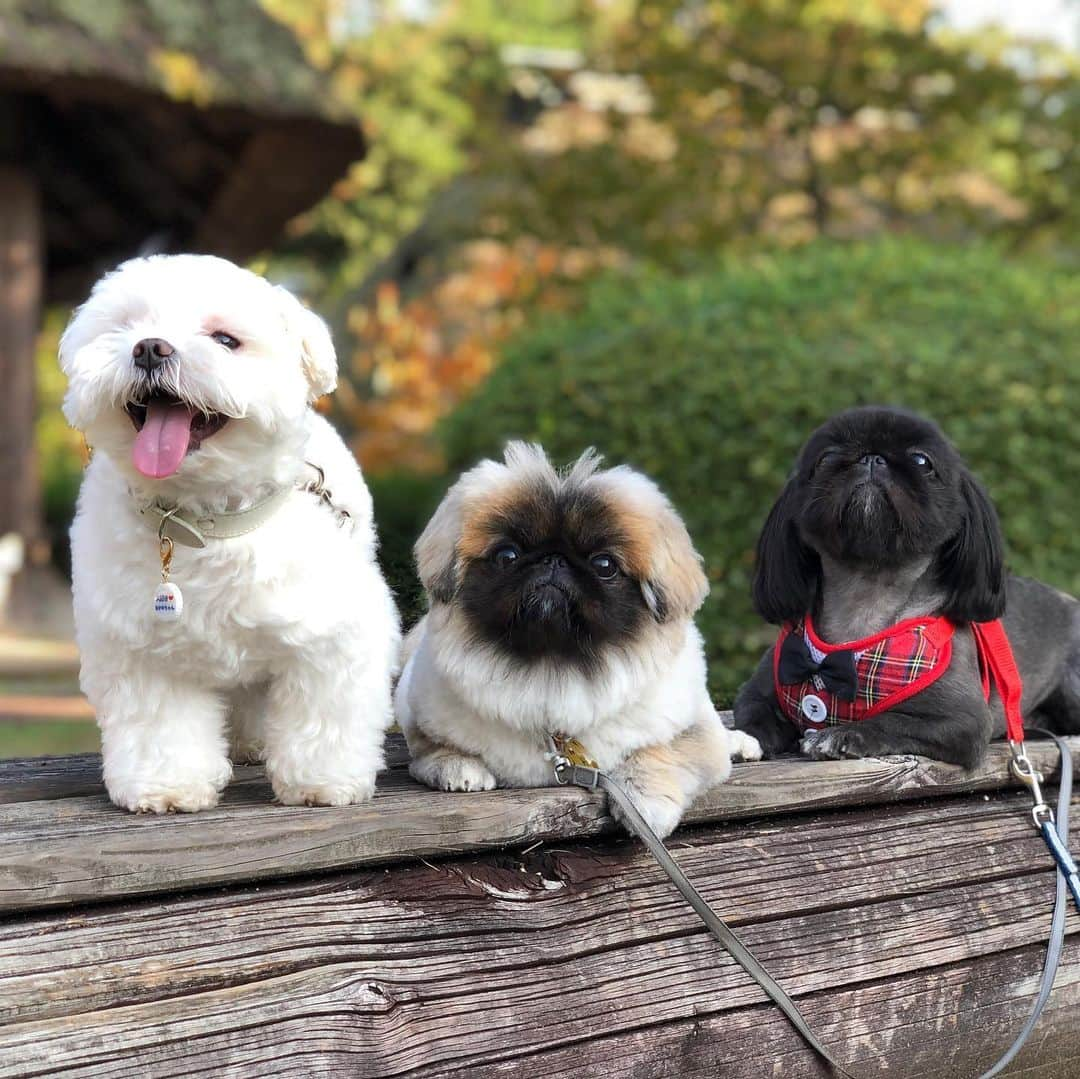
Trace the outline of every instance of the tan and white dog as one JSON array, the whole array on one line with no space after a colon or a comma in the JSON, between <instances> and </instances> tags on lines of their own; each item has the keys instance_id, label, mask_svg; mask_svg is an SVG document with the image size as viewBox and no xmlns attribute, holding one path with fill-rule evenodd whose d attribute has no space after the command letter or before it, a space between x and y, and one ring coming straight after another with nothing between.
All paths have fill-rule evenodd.
<instances>
[{"instance_id":1,"label":"tan and white dog","mask_svg":"<svg viewBox=\"0 0 1080 1079\"><path fill-rule=\"evenodd\" d=\"M356 462L332 427L310 405L336 384L336 358L327 326L287 291L220 258L179 254L131 260L100 280L63 335L59 359L69 381L63 411L93 447L72 530L74 605L84 688L101 724L105 784L114 803L136 811L195 811L215 805L237 759L264 758L275 796L284 804L348 804L370 798L382 760L399 639L398 612L377 566L371 500ZM163 559L173 539L169 585L162 592Z\"/></svg>"},{"instance_id":2,"label":"tan and white dog","mask_svg":"<svg viewBox=\"0 0 1080 1079\"><path fill-rule=\"evenodd\" d=\"M486 460L461 477L449 492L416 545L417 568L430 600L430 611L407 638L405 668L395 693L395 711L413 754L412 775L432 787L457 791L553 784L547 736L556 733L577 738L601 767L622 779L642 814L659 835L669 834L698 793L728 778L731 753L756 760L761 752L754 738L725 729L708 694L702 640L692 618L707 593L707 581L682 519L652 481L625 466L601 471L599 458L590 450L567 472L556 472L540 447L511 442L502 462Z\"/></svg>"}]
</instances>

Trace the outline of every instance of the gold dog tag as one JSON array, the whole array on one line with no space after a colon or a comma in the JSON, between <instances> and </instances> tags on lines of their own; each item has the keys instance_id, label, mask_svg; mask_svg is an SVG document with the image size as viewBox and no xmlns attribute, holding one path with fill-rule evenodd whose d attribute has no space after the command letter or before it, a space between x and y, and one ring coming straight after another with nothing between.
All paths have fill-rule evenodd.
<instances>
[{"instance_id":1,"label":"gold dog tag","mask_svg":"<svg viewBox=\"0 0 1080 1079\"><path fill-rule=\"evenodd\" d=\"M183 596L180 588L169 580L174 543L172 539L163 535L160 541L160 552L162 572L162 580L155 592L153 609L156 618L161 621L172 622L180 620L183 609Z\"/></svg>"}]
</instances>

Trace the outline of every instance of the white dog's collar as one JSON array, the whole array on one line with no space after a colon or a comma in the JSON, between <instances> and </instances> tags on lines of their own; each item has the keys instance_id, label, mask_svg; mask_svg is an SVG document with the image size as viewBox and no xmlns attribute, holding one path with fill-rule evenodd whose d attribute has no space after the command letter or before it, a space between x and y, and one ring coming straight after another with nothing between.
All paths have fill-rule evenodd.
<instances>
[{"instance_id":1,"label":"white dog's collar","mask_svg":"<svg viewBox=\"0 0 1080 1079\"><path fill-rule=\"evenodd\" d=\"M166 537L181 545L194 548L205 548L207 539L227 539L242 536L257 529L274 515L292 492L291 488L279 488L266 498L241 511L200 514L197 518L188 511L153 503L138 508L138 512L162 537Z\"/></svg>"},{"instance_id":2,"label":"white dog's collar","mask_svg":"<svg viewBox=\"0 0 1080 1079\"><path fill-rule=\"evenodd\" d=\"M229 539L251 533L268 521L283 505L293 491L298 489L314 494L337 514L342 522L350 516L349 512L333 505L331 492L325 488L323 470L310 462L304 463L316 473L317 478L298 481L295 487L281 487L262 500L243 510L206 513L195 516L193 512L155 502L136 507L139 514L160 536L187 547L204 548L208 539Z\"/></svg>"}]
</instances>

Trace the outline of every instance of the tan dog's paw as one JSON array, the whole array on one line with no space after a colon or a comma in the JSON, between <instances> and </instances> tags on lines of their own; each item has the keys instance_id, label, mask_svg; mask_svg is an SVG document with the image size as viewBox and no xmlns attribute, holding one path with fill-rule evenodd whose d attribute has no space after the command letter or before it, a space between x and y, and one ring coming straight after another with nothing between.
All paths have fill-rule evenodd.
<instances>
[{"instance_id":1,"label":"tan dog's paw","mask_svg":"<svg viewBox=\"0 0 1080 1079\"><path fill-rule=\"evenodd\" d=\"M434 789L452 792L488 791L497 788L496 776L478 758L445 750L441 750L415 759L410 763L410 774L417 780Z\"/></svg>"},{"instance_id":2,"label":"tan dog's paw","mask_svg":"<svg viewBox=\"0 0 1080 1079\"><path fill-rule=\"evenodd\" d=\"M239 743L235 742L230 746L229 757L234 765L247 764L256 764L263 761L265 751L259 743Z\"/></svg>"},{"instance_id":3,"label":"tan dog's paw","mask_svg":"<svg viewBox=\"0 0 1080 1079\"><path fill-rule=\"evenodd\" d=\"M635 807L649 826L660 838L664 838L674 831L682 817L683 807L681 803L670 797L659 794L647 794L631 784L624 784L624 789L630 795ZM628 823L622 808L614 799L609 798L609 809L613 817L632 834L637 834Z\"/></svg>"},{"instance_id":4,"label":"tan dog's paw","mask_svg":"<svg viewBox=\"0 0 1080 1079\"><path fill-rule=\"evenodd\" d=\"M761 761L763 756L763 750L757 739L743 731L735 730L728 730L728 734L731 756L746 762Z\"/></svg>"}]
</instances>

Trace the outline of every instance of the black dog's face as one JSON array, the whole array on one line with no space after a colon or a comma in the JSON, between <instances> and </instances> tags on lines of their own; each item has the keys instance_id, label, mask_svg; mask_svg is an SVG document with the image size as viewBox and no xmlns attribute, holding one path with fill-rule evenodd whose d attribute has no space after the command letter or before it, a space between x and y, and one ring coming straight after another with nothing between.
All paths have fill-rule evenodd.
<instances>
[{"instance_id":1,"label":"black dog's face","mask_svg":"<svg viewBox=\"0 0 1080 1079\"><path fill-rule=\"evenodd\" d=\"M813 434L799 458L798 477L805 496L795 522L802 538L813 549L845 565L873 570L898 567L930 557L958 533L967 510L960 480L966 473L958 454L933 423L916 416L894 410L862 409L839 415Z\"/></svg>"},{"instance_id":2,"label":"black dog's face","mask_svg":"<svg viewBox=\"0 0 1080 1079\"><path fill-rule=\"evenodd\" d=\"M539 486L527 489L486 516L480 527L483 532L482 553L469 559L457 597L477 637L525 661L553 657L588 667L597 661L604 648L632 642L651 618L639 581L632 576L633 538L620 526L618 513L605 498L576 488L559 491Z\"/></svg>"},{"instance_id":3,"label":"black dog's face","mask_svg":"<svg viewBox=\"0 0 1080 1079\"><path fill-rule=\"evenodd\" d=\"M759 538L754 586L755 607L767 620L779 623L806 614L816 602L822 578L821 558L826 556L845 570L875 573L927 561L946 599L939 612L958 622L990 620L999 616L1004 604L1003 544L995 509L950 442L931 421L898 409L867 407L840 413L814 433L800 454L794 474L771 511Z\"/></svg>"}]
</instances>

